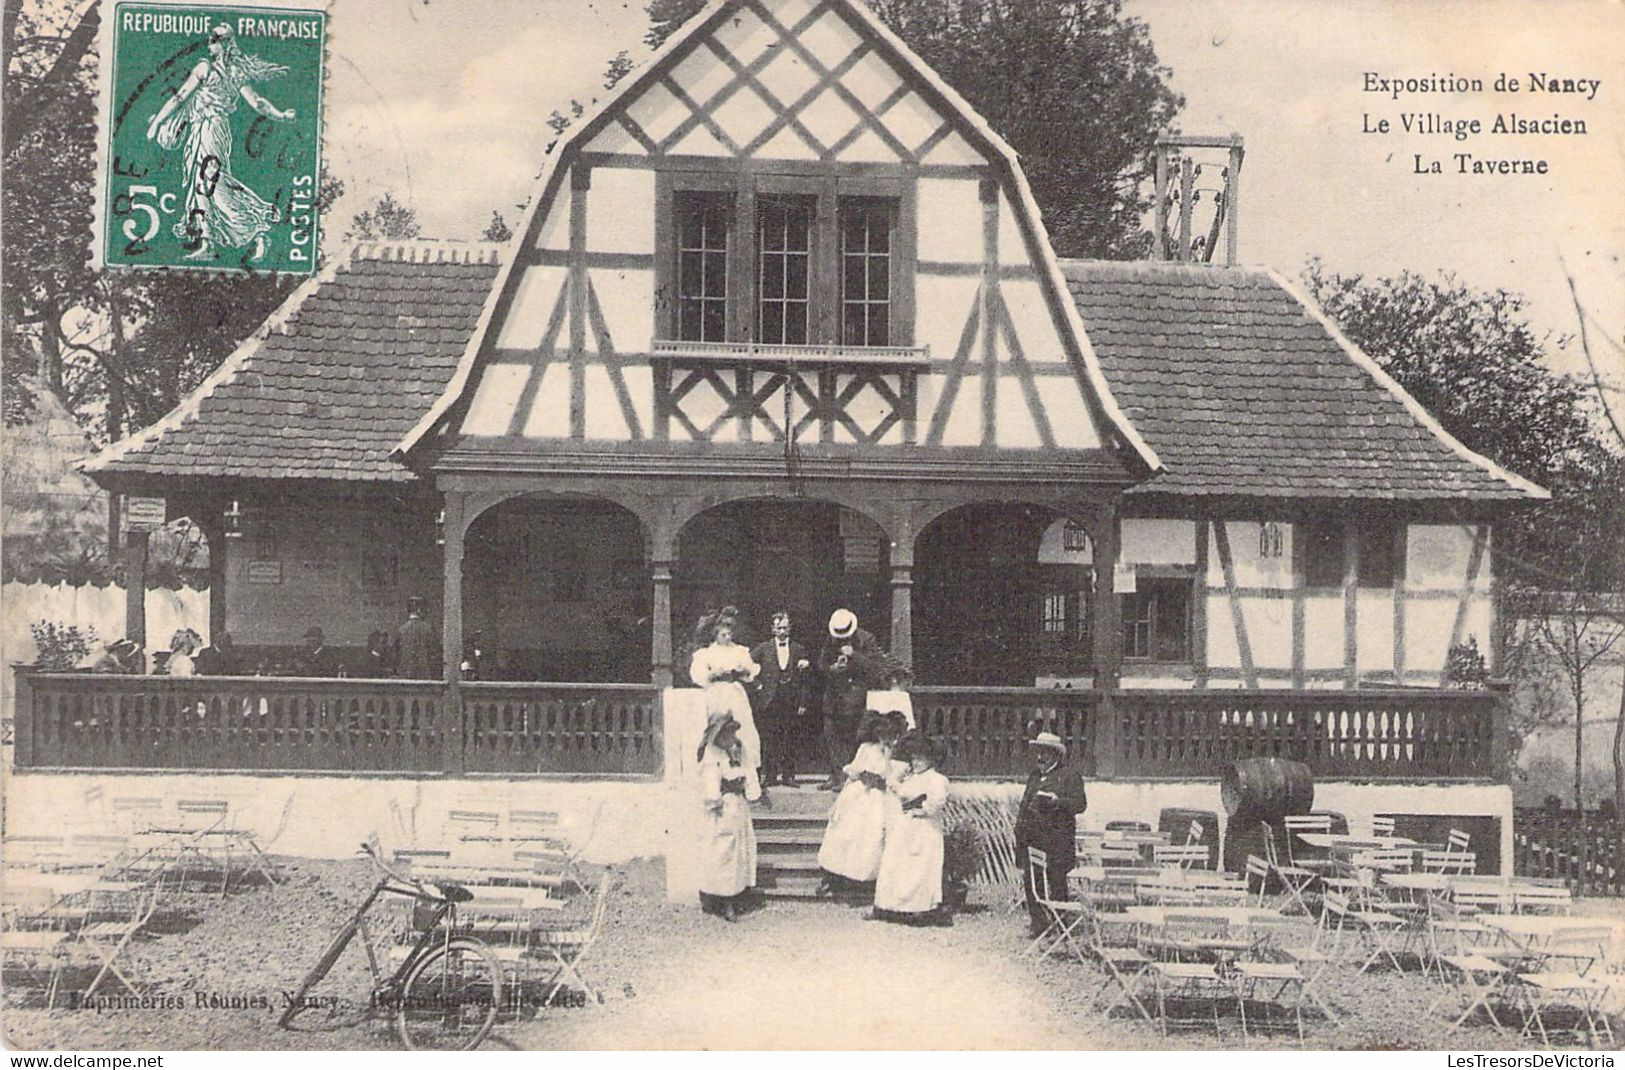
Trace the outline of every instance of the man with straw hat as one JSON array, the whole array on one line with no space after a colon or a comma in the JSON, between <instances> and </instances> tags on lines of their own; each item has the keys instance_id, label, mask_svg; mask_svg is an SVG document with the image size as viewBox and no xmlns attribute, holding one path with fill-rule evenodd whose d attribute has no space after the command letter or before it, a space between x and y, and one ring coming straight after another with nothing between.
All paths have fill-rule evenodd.
<instances>
[{"instance_id":1,"label":"man with straw hat","mask_svg":"<svg viewBox=\"0 0 1625 1070\"><path fill-rule=\"evenodd\" d=\"M887 655L873 635L859 626L857 616L850 609L835 610L829 620L827 641L818 661L825 681L823 701L825 747L829 764L829 776L822 790L839 790L843 781L841 771L856 747L858 730L868 706L868 692L885 684Z\"/></svg>"},{"instance_id":2,"label":"man with straw hat","mask_svg":"<svg viewBox=\"0 0 1625 1070\"><path fill-rule=\"evenodd\" d=\"M1052 899L1068 899L1067 876L1076 861L1076 816L1087 808L1087 798L1081 775L1066 766L1067 748L1058 736L1048 731L1041 731L1027 744L1034 763L1019 808L1015 829L1016 861L1023 875L1026 902L1034 937L1045 929L1047 921L1042 908L1037 903L1032 871L1028 863L1028 848L1035 848L1046 853L1049 890Z\"/></svg>"}]
</instances>

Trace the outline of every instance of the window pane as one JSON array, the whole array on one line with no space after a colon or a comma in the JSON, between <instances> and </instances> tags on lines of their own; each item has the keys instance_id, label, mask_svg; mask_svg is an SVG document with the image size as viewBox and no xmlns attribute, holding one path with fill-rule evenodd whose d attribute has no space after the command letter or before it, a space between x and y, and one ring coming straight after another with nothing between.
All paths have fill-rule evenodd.
<instances>
[{"instance_id":1,"label":"window pane","mask_svg":"<svg viewBox=\"0 0 1625 1070\"><path fill-rule=\"evenodd\" d=\"M721 252L705 253L705 261L704 296L711 298L726 298L726 254Z\"/></svg>"},{"instance_id":2,"label":"window pane","mask_svg":"<svg viewBox=\"0 0 1625 1070\"><path fill-rule=\"evenodd\" d=\"M873 304L868 306L869 322L866 344L874 346L882 346L889 345L889 306L884 304Z\"/></svg>"},{"instance_id":3,"label":"window pane","mask_svg":"<svg viewBox=\"0 0 1625 1070\"><path fill-rule=\"evenodd\" d=\"M785 262L781 256L771 256L763 258L761 272L762 297L767 298L782 298L785 294Z\"/></svg>"},{"instance_id":4,"label":"window pane","mask_svg":"<svg viewBox=\"0 0 1625 1070\"><path fill-rule=\"evenodd\" d=\"M724 301L709 300L704 303L704 332L702 341L723 341L726 337L726 305Z\"/></svg>"},{"instance_id":5,"label":"window pane","mask_svg":"<svg viewBox=\"0 0 1625 1070\"><path fill-rule=\"evenodd\" d=\"M786 249L805 252L810 249L811 212L803 208L797 208L791 211L787 228Z\"/></svg>"},{"instance_id":6,"label":"window pane","mask_svg":"<svg viewBox=\"0 0 1625 1070\"><path fill-rule=\"evenodd\" d=\"M680 284L680 293L685 297L701 296L705 291L703 276L703 268L704 254L697 252L685 252L681 254L679 274Z\"/></svg>"},{"instance_id":7,"label":"window pane","mask_svg":"<svg viewBox=\"0 0 1625 1070\"><path fill-rule=\"evenodd\" d=\"M883 209L877 209L871 213L869 232L869 251L877 253L889 253L890 223L890 213Z\"/></svg>"},{"instance_id":8,"label":"window pane","mask_svg":"<svg viewBox=\"0 0 1625 1070\"><path fill-rule=\"evenodd\" d=\"M804 301L790 305L786 310L785 317L785 343L790 344L806 344L808 339L807 323L808 319L808 306Z\"/></svg>"},{"instance_id":9,"label":"window pane","mask_svg":"<svg viewBox=\"0 0 1625 1070\"><path fill-rule=\"evenodd\" d=\"M1343 550L1341 524L1323 521L1297 525L1293 536L1303 539L1302 556L1306 585L1312 587L1341 587L1343 574Z\"/></svg>"},{"instance_id":10,"label":"window pane","mask_svg":"<svg viewBox=\"0 0 1625 1070\"><path fill-rule=\"evenodd\" d=\"M805 299L809 296L809 257L802 255L794 255L787 258L787 277L785 283L785 292L788 296Z\"/></svg>"},{"instance_id":11,"label":"window pane","mask_svg":"<svg viewBox=\"0 0 1625 1070\"><path fill-rule=\"evenodd\" d=\"M864 312L865 306L859 304L847 305L844 311L842 341L844 345L861 346L869 344L867 336L867 324Z\"/></svg>"},{"instance_id":12,"label":"window pane","mask_svg":"<svg viewBox=\"0 0 1625 1070\"><path fill-rule=\"evenodd\" d=\"M761 341L776 344L784 342L784 307L781 303L774 302L761 304Z\"/></svg>"},{"instance_id":13,"label":"window pane","mask_svg":"<svg viewBox=\"0 0 1625 1070\"><path fill-rule=\"evenodd\" d=\"M869 265L869 299L877 301L889 301L889 259L879 257L872 257L868 259Z\"/></svg>"},{"instance_id":14,"label":"window pane","mask_svg":"<svg viewBox=\"0 0 1625 1070\"><path fill-rule=\"evenodd\" d=\"M679 339L693 341L703 340L701 321L702 306L700 302L694 301L683 301L680 308Z\"/></svg>"},{"instance_id":15,"label":"window pane","mask_svg":"<svg viewBox=\"0 0 1625 1070\"><path fill-rule=\"evenodd\" d=\"M866 279L864 257L848 256L845 260L843 271L844 276L843 295L845 299L856 301L866 297Z\"/></svg>"}]
</instances>

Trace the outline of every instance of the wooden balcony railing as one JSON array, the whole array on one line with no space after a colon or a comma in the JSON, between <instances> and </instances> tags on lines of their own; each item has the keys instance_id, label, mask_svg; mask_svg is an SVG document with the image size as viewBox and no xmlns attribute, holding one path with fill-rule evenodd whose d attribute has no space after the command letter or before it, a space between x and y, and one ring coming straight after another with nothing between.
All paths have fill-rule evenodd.
<instances>
[{"instance_id":1,"label":"wooden balcony railing","mask_svg":"<svg viewBox=\"0 0 1625 1070\"><path fill-rule=\"evenodd\" d=\"M663 760L658 690L645 684L468 683L461 687L465 727L464 763L467 772L482 773L620 775L658 775Z\"/></svg>"},{"instance_id":2,"label":"wooden balcony railing","mask_svg":"<svg viewBox=\"0 0 1625 1070\"><path fill-rule=\"evenodd\" d=\"M1098 741L1104 764L1119 776L1214 776L1222 766L1239 759L1274 756L1307 762L1318 779L1492 779L1500 776L1505 723L1502 697L1491 691L1394 690L1374 691L1126 690L1114 693L1110 723L1102 726L1108 737Z\"/></svg>"},{"instance_id":3,"label":"wooden balcony railing","mask_svg":"<svg viewBox=\"0 0 1625 1070\"><path fill-rule=\"evenodd\" d=\"M431 771L443 768L447 726L446 686L438 681L42 674L18 670L16 733L16 767L352 771Z\"/></svg>"},{"instance_id":4,"label":"wooden balcony railing","mask_svg":"<svg viewBox=\"0 0 1625 1070\"><path fill-rule=\"evenodd\" d=\"M414 681L256 677L153 677L44 673L18 669L15 714L16 768L169 769L612 776L658 776L662 769L663 723L659 692L649 685L522 683ZM1499 780L1504 774L1505 701L1495 692L1400 690L1335 692L1126 690L1110 692L1017 688L919 687L912 694L920 729L949 746L952 777L1018 778L1027 772L1026 740L1037 730L1054 731L1068 746L1074 763L1086 775L1104 778L1216 778L1224 765L1241 758L1277 755L1306 762L1320 779L1397 780Z\"/></svg>"}]
</instances>

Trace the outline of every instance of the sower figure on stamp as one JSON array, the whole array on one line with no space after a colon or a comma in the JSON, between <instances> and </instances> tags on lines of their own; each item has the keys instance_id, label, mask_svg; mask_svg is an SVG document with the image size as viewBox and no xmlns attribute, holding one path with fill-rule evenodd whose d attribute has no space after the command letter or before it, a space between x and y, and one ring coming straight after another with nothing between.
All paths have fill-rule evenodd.
<instances>
[{"instance_id":1,"label":"sower figure on stamp","mask_svg":"<svg viewBox=\"0 0 1625 1070\"><path fill-rule=\"evenodd\" d=\"M221 22L208 36L208 58L198 62L175 95L164 102L148 123L146 135L166 149L182 148L184 204L180 220L172 228L174 236L197 243L186 259L213 260L218 245L236 249L252 245L249 261L260 261L266 254L269 228L280 217L277 207L238 180L231 169L234 139L230 120L241 100L270 121L287 122L297 117L295 109L278 109L257 92L250 83L286 74L289 69L242 52L230 25Z\"/></svg>"},{"instance_id":2,"label":"sower figure on stamp","mask_svg":"<svg viewBox=\"0 0 1625 1070\"><path fill-rule=\"evenodd\" d=\"M859 627L856 615L848 609L837 609L829 620L829 637L820 656L820 668L825 676L824 704L824 740L829 772L829 779L820 787L824 790L838 790L843 782L841 771L853 752L862 718L868 707L868 691L885 685L887 656L873 635Z\"/></svg>"},{"instance_id":3,"label":"sower figure on stamp","mask_svg":"<svg viewBox=\"0 0 1625 1070\"><path fill-rule=\"evenodd\" d=\"M762 743L763 784L793 784L802 729L808 716L808 693L810 688L811 666L805 647L791 638L791 619L787 610L779 609L772 614L772 638L751 650L750 657L761 668L754 697Z\"/></svg>"},{"instance_id":4,"label":"sower figure on stamp","mask_svg":"<svg viewBox=\"0 0 1625 1070\"><path fill-rule=\"evenodd\" d=\"M1027 862L1028 847L1037 848L1047 854L1050 897L1057 899L1068 899L1067 876L1076 863L1076 816L1087 808L1086 792L1081 775L1064 765L1068 750L1057 735L1041 731L1028 745L1034 763L1019 808L1015 830L1016 860L1023 873L1025 896L1032 932L1035 937L1045 929L1048 921L1037 902L1031 869Z\"/></svg>"}]
</instances>

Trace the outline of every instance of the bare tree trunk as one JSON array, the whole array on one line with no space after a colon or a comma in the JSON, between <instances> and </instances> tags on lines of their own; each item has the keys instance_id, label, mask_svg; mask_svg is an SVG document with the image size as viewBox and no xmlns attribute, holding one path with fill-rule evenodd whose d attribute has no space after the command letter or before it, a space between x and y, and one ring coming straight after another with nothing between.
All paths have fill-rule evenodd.
<instances>
[{"instance_id":1,"label":"bare tree trunk","mask_svg":"<svg viewBox=\"0 0 1625 1070\"><path fill-rule=\"evenodd\" d=\"M126 416L125 384L121 374L126 366L124 347L125 341L120 288L116 280L108 279L108 308L112 339L110 344L118 367L104 359L102 364L107 386L106 430L110 444L118 442L124 435ZM109 561L119 561L122 551L120 513L121 501L118 493L110 492L108 500L108 545Z\"/></svg>"},{"instance_id":2,"label":"bare tree trunk","mask_svg":"<svg viewBox=\"0 0 1625 1070\"><path fill-rule=\"evenodd\" d=\"M1625 680L1621 680L1620 707L1616 721L1613 753L1615 814L1625 818Z\"/></svg>"},{"instance_id":3,"label":"bare tree trunk","mask_svg":"<svg viewBox=\"0 0 1625 1070\"><path fill-rule=\"evenodd\" d=\"M1576 721L1575 738L1574 796L1576 810L1583 815L1584 811L1583 800L1583 739L1584 717L1583 694L1583 678L1576 672L1572 684L1572 690L1575 706L1575 717Z\"/></svg>"}]
</instances>

